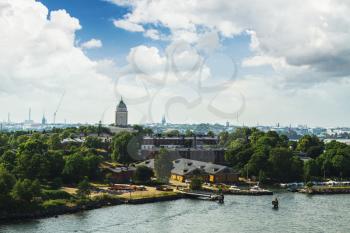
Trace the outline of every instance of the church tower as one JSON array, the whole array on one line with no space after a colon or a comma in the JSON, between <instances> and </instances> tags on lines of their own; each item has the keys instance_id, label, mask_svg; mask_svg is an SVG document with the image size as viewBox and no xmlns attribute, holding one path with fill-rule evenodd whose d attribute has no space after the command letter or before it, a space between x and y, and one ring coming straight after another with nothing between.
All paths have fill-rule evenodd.
<instances>
[{"instance_id":1,"label":"church tower","mask_svg":"<svg viewBox=\"0 0 350 233\"><path fill-rule=\"evenodd\" d=\"M115 125L118 126L124 127L127 126L128 122L128 114L127 107L122 98L121 99L118 105L116 110Z\"/></svg>"}]
</instances>

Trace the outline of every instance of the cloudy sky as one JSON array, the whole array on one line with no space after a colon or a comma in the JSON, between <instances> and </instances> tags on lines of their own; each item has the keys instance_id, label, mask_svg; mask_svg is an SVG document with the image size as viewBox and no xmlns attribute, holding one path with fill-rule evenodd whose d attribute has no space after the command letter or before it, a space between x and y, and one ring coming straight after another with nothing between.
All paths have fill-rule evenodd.
<instances>
[{"instance_id":1,"label":"cloudy sky","mask_svg":"<svg viewBox=\"0 0 350 233\"><path fill-rule=\"evenodd\" d=\"M39 121L44 113L50 122L57 108L57 121L93 123L101 120L105 123L113 123L115 106L122 95L128 106L131 123L159 122L164 113L169 121L174 123L215 122L223 123L227 121L237 125L306 124L312 126L349 126L350 68L350 4L339 0L284 0L233 0L184 0L178 1L153 0L0 0L0 120L7 120L7 115L10 111L12 121L23 121L27 116L28 108L31 107L34 120Z\"/></svg>"}]
</instances>

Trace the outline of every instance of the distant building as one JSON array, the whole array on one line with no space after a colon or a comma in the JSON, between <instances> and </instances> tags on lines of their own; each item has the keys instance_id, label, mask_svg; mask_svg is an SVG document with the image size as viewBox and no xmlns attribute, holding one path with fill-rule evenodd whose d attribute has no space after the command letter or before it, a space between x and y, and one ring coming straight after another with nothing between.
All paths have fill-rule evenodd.
<instances>
[{"instance_id":1,"label":"distant building","mask_svg":"<svg viewBox=\"0 0 350 233\"><path fill-rule=\"evenodd\" d=\"M205 146L214 146L218 144L218 137L199 136L187 137L183 136L177 137L167 137L157 136L149 137L151 136L147 136L143 137L143 142L141 148L144 149L148 149L156 147L171 148L177 148L181 147L190 148L199 148Z\"/></svg>"},{"instance_id":2,"label":"distant building","mask_svg":"<svg viewBox=\"0 0 350 233\"><path fill-rule=\"evenodd\" d=\"M168 156L173 160L182 158L214 163L221 164L226 164L224 153L225 155L225 149L218 146L218 137L201 137L197 136L191 137L153 137L145 136L142 143L141 147L140 156L140 160L151 159L159 152L161 148L166 148L168 152Z\"/></svg>"},{"instance_id":3,"label":"distant building","mask_svg":"<svg viewBox=\"0 0 350 233\"><path fill-rule=\"evenodd\" d=\"M122 98L121 99L118 105L116 110L115 123L116 126L125 127L128 125L128 114L127 107Z\"/></svg>"},{"instance_id":4,"label":"distant building","mask_svg":"<svg viewBox=\"0 0 350 233\"><path fill-rule=\"evenodd\" d=\"M165 115L163 115L162 120L162 125L166 125L166 122Z\"/></svg>"},{"instance_id":5,"label":"distant building","mask_svg":"<svg viewBox=\"0 0 350 233\"><path fill-rule=\"evenodd\" d=\"M42 125L46 125L47 123L47 119L46 121L45 115L43 115L41 123Z\"/></svg>"}]
</instances>

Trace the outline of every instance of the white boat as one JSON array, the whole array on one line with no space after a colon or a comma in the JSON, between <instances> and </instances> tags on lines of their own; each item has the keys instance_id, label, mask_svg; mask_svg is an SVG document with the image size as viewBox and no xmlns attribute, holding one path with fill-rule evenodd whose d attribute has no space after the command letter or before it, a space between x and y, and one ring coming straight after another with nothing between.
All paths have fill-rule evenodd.
<instances>
[{"instance_id":1,"label":"white boat","mask_svg":"<svg viewBox=\"0 0 350 233\"><path fill-rule=\"evenodd\" d=\"M249 190L249 191L254 192L264 192L268 191L268 190L260 188L258 185L256 185L252 186Z\"/></svg>"}]
</instances>

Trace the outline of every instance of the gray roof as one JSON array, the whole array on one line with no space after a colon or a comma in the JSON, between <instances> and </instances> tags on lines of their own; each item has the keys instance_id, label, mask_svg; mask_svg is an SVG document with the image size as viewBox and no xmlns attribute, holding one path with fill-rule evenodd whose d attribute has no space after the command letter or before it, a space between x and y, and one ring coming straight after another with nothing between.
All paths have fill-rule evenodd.
<instances>
[{"instance_id":1,"label":"gray roof","mask_svg":"<svg viewBox=\"0 0 350 233\"><path fill-rule=\"evenodd\" d=\"M127 108L126 105L122 99L121 99L117 107L118 108L124 109L125 108L126 109Z\"/></svg>"},{"instance_id":2,"label":"gray roof","mask_svg":"<svg viewBox=\"0 0 350 233\"><path fill-rule=\"evenodd\" d=\"M173 161L173 168L171 172L171 173L181 175L187 175L191 173L196 170L199 170L203 172L208 174L229 173L234 173L233 169L229 167L221 165L210 163L200 161L181 158L182 159L177 159ZM136 165L138 166L142 166L141 165L154 169L154 159L150 159L140 163Z\"/></svg>"},{"instance_id":3,"label":"gray roof","mask_svg":"<svg viewBox=\"0 0 350 233\"><path fill-rule=\"evenodd\" d=\"M232 169L226 166L210 163L195 160L185 159L181 158L183 159L178 159L174 161L173 160L174 167L172 171L172 173L182 175L186 175L191 173L196 170L199 170L208 174L217 174L223 172L232 172Z\"/></svg>"},{"instance_id":4,"label":"gray roof","mask_svg":"<svg viewBox=\"0 0 350 233\"><path fill-rule=\"evenodd\" d=\"M120 173L128 171L134 171L137 169L134 167L114 167L116 168L111 167L107 167L106 169L114 173Z\"/></svg>"},{"instance_id":5,"label":"gray roof","mask_svg":"<svg viewBox=\"0 0 350 233\"><path fill-rule=\"evenodd\" d=\"M148 167L152 169L154 169L154 159L150 159L145 161L144 161L137 164L136 166L144 166Z\"/></svg>"}]
</instances>

